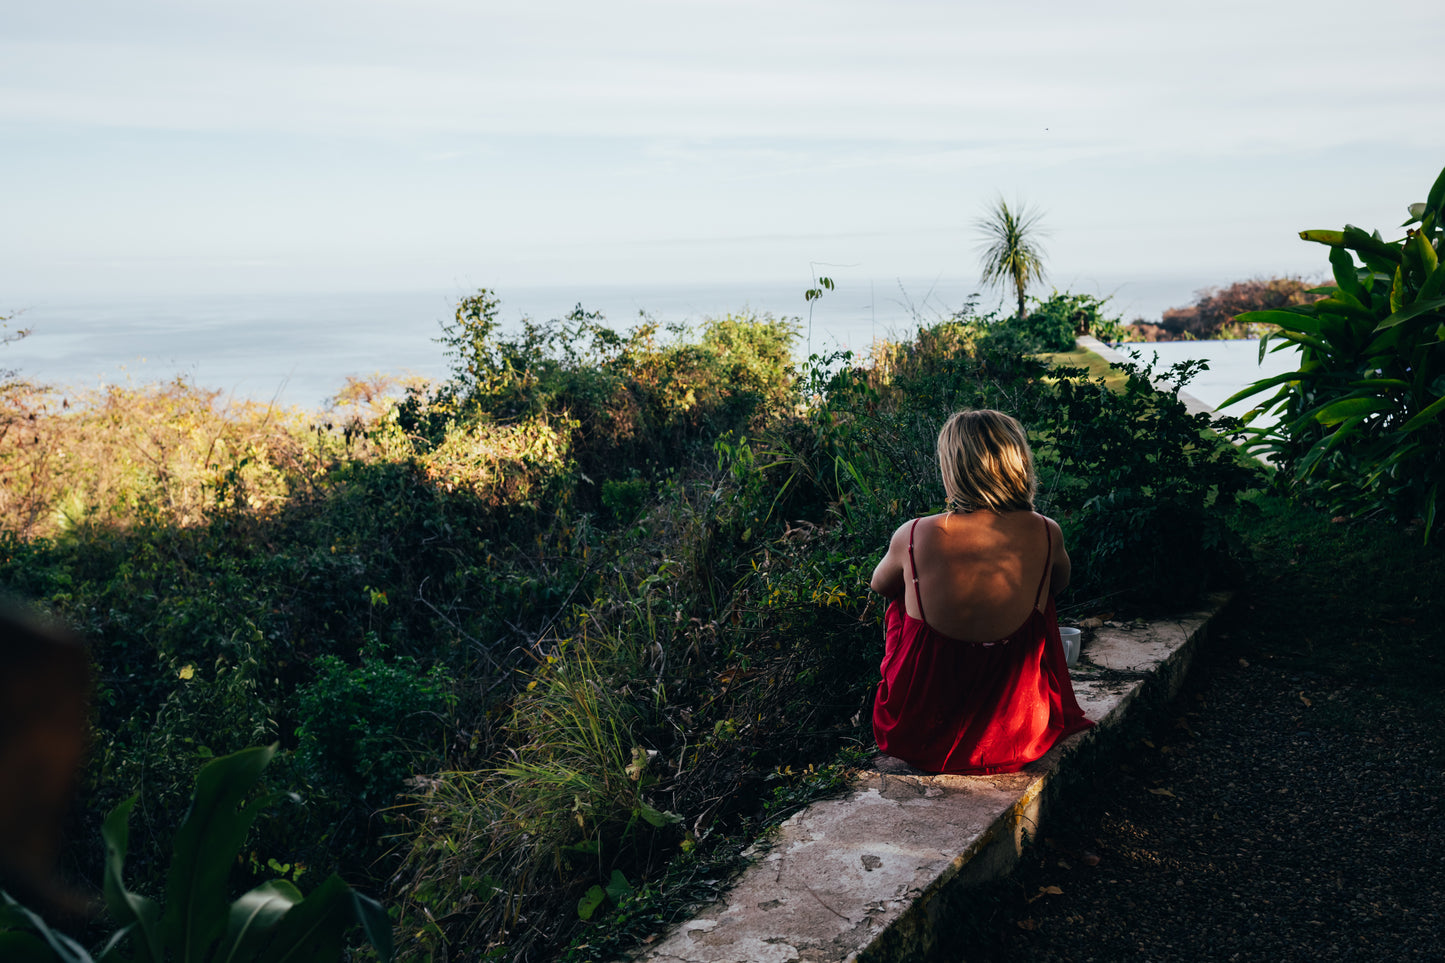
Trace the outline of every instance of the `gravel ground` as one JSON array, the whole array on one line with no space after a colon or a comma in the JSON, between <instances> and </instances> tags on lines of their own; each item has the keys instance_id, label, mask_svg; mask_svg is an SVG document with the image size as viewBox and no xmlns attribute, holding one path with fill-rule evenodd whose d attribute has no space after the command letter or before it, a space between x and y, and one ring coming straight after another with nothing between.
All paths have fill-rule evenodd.
<instances>
[{"instance_id":1,"label":"gravel ground","mask_svg":"<svg viewBox=\"0 0 1445 963\"><path fill-rule=\"evenodd\" d=\"M1319 670L1319 653L1303 658L1251 627L1250 604L1237 602L1200 658L1184 691L1151 734L1077 796L1077 809L1055 818L1014 875L980 893L970 942L946 949L941 958L974 961L1445 960L1445 761L1437 706L1378 676Z\"/></svg>"}]
</instances>

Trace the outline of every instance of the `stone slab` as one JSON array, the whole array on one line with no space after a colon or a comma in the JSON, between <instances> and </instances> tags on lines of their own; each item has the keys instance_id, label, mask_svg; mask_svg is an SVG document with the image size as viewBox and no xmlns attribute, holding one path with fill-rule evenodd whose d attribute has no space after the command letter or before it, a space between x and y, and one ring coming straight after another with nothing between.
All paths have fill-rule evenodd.
<instances>
[{"instance_id":1,"label":"stone slab","mask_svg":"<svg viewBox=\"0 0 1445 963\"><path fill-rule=\"evenodd\" d=\"M1136 359L1127 356L1095 338L1088 335L1081 335L1076 340L1078 345L1096 354L1110 363L1137 363ZM1206 403L1184 390L1179 390L1178 397L1191 415L1203 413L1208 415L1212 421L1225 417ZM1162 391L1172 390L1157 379L1154 384Z\"/></svg>"},{"instance_id":2,"label":"stone slab","mask_svg":"<svg viewBox=\"0 0 1445 963\"><path fill-rule=\"evenodd\" d=\"M1086 634L1079 665L1072 670L1076 696L1097 727L1064 740L1047 755L1020 772L993 776L929 775L881 755L873 770L860 773L847 795L814 803L782 824L771 838L755 846L750 863L726 894L632 959L652 963L826 963L926 958L961 889L1009 872L1051 806L1060 805L1070 785L1082 785L1089 767L1153 707L1164 706L1177 691L1207 623L1229 600L1221 593L1194 612L1149 624L1103 625Z\"/></svg>"}]
</instances>

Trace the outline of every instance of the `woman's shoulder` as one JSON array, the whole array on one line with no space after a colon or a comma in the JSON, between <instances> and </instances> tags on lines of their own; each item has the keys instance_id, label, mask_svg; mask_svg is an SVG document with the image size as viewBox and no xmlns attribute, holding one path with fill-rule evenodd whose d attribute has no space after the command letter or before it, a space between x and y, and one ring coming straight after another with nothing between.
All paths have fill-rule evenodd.
<instances>
[{"instance_id":1,"label":"woman's shoulder","mask_svg":"<svg viewBox=\"0 0 1445 963\"><path fill-rule=\"evenodd\" d=\"M952 521L943 523L965 538L970 538L970 530L985 542L996 543L1000 540L1004 542L1023 546L1033 544L1037 538L1041 547L1045 532L1049 543L1057 547L1062 544L1062 529L1052 518L1031 510L1020 510L1006 513L979 512L959 517L962 522L955 527Z\"/></svg>"},{"instance_id":2,"label":"woman's shoulder","mask_svg":"<svg viewBox=\"0 0 1445 963\"><path fill-rule=\"evenodd\" d=\"M922 527L937 524L951 513L943 512L906 519L895 530L893 534L894 538L902 537L906 539L912 532L916 530L920 523L924 523Z\"/></svg>"}]
</instances>

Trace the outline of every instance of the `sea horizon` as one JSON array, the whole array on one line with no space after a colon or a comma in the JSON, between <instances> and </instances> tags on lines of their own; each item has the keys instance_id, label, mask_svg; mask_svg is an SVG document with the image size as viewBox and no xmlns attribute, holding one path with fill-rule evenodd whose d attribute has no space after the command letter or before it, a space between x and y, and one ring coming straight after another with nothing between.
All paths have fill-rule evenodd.
<instances>
[{"instance_id":1,"label":"sea horizon","mask_svg":"<svg viewBox=\"0 0 1445 963\"><path fill-rule=\"evenodd\" d=\"M458 287L453 291L124 295L67 299L55 297L0 303L0 315L11 315L6 332L29 328L30 336L0 347L0 369L14 369L34 383L79 389L108 384L149 384L181 377L230 397L321 410L351 376L381 374L441 379L449 370L437 339L459 300L477 290ZM503 330L515 330L525 317L538 322L564 317L577 306L602 313L606 324L625 332L641 322L698 327L706 318L746 312L798 319L798 355L867 349L875 339L909 338L919 325L945 319L980 291L976 280L934 278L860 282L841 277L836 288L810 304L803 298L808 281L516 286L497 289ZM1156 317L1167 307L1187 304L1203 283L1181 279L1153 279L1101 289L1097 282L1074 283L1067 290L1113 298L1108 307L1125 318ZM1003 307L997 293L982 296L977 310Z\"/></svg>"}]
</instances>

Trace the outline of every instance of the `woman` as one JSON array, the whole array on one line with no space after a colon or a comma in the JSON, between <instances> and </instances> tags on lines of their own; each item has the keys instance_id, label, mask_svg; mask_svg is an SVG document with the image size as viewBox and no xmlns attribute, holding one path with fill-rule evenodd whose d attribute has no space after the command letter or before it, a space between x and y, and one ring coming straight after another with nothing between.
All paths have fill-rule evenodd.
<instances>
[{"instance_id":1,"label":"woman","mask_svg":"<svg viewBox=\"0 0 1445 963\"><path fill-rule=\"evenodd\" d=\"M950 417L938 436L938 452L949 511L906 522L894 534L869 586L891 600L886 615L886 647L873 715L874 733L881 751L927 771L974 774L1012 772L1044 755L1058 740L1092 725L1079 707L1070 683L1052 595L1069 584L1070 562L1057 523L1032 511L1036 482L1027 436L1015 418L993 410L963 410Z\"/></svg>"}]
</instances>

